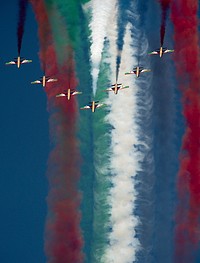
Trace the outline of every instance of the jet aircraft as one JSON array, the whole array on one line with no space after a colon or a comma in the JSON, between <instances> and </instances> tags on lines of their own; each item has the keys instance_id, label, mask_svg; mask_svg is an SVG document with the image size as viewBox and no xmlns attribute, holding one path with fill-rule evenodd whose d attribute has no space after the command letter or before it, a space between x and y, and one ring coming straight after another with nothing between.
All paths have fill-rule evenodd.
<instances>
[{"instance_id":1,"label":"jet aircraft","mask_svg":"<svg viewBox=\"0 0 200 263\"><path fill-rule=\"evenodd\" d=\"M56 97L67 97L68 100L70 100L71 96L78 95L78 94L82 94L82 92L76 91L73 89L71 91L70 87L67 91L68 92L64 92L56 95Z\"/></svg>"},{"instance_id":2,"label":"jet aircraft","mask_svg":"<svg viewBox=\"0 0 200 263\"><path fill-rule=\"evenodd\" d=\"M140 76L140 73L148 72L152 71L150 69L146 69L142 67L136 66L138 67L134 67L132 71L128 72L125 73L125 75L135 74L137 78L138 77Z\"/></svg>"},{"instance_id":3,"label":"jet aircraft","mask_svg":"<svg viewBox=\"0 0 200 263\"><path fill-rule=\"evenodd\" d=\"M4 64L9 65L17 65L17 68L20 68L20 65L23 64L32 62L32 60L25 59L20 57L19 55L16 59L15 57L14 60L6 63Z\"/></svg>"},{"instance_id":4,"label":"jet aircraft","mask_svg":"<svg viewBox=\"0 0 200 263\"><path fill-rule=\"evenodd\" d=\"M161 56L162 58L163 54L174 52L174 50L169 50L171 49L163 48L161 45L160 49L156 49L156 50L149 53L149 55L159 55L160 58Z\"/></svg>"},{"instance_id":5,"label":"jet aircraft","mask_svg":"<svg viewBox=\"0 0 200 263\"><path fill-rule=\"evenodd\" d=\"M101 103L98 102L100 101L92 101L88 103L89 104L79 109L83 110L92 109L90 110L94 113L96 109L97 108L99 108L105 105Z\"/></svg>"},{"instance_id":6,"label":"jet aircraft","mask_svg":"<svg viewBox=\"0 0 200 263\"><path fill-rule=\"evenodd\" d=\"M46 83L55 82L58 80L56 78L46 77L45 75L38 80L31 82L31 84L42 84L43 87L47 86L46 85Z\"/></svg>"},{"instance_id":7,"label":"jet aircraft","mask_svg":"<svg viewBox=\"0 0 200 263\"><path fill-rule=\"evenodd\" d=\"M129 88L129 86L124 86L121 84L115 83L117 84L110 85L112 86L103 91L113 91L115 95L116 94L117 94L119 90L126 89L124 88Z\"/></svg>"}]
</instances>

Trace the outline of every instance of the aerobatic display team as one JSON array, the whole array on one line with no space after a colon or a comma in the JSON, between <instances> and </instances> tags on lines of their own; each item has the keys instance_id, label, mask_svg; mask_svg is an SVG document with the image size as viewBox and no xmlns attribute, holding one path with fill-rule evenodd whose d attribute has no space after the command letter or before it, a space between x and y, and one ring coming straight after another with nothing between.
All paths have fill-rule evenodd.
<instances>
[{"instance_id":1,"label":"aerobatic display team","mask_svg":"<svg viewBox=\"0 0 200 263\"><path fill-rule=\"evenodd\" d=\"M34 13L38 31L38 52L41 69L41 76L33 76L31 90L38 86L41 93L45 95L49 119L50 151L47 166L46 180L48 181L47 204L47 213L44 232L44 252L47 263L200 263L200 65L199 32L199 1L195 0L32 0L20 0L17 32L18 50L17 57L5 63L7 67L14 65L18 69L34 64L34 59L22 57L29 47L23 46L23 38L26 34L25 25L28 4Z\"/></svg>"}]
</instances>

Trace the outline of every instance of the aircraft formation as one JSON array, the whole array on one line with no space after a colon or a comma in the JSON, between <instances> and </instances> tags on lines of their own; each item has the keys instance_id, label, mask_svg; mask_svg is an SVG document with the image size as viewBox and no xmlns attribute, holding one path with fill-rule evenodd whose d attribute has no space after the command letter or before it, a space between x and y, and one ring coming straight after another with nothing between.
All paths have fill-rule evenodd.
<instances>
[{"instance_id":1,"label":"aircraft formation","mask_svg":"<svg viewBox=\"0 0 200 263\"><path fill-rule=\"evenodd\" d=\"M33 84L40 84L45 88L48 83L57 82L58 80L57 78L46 76L45 74L37 80L36 80L30 83ZM9 62L6 62L5 65L16 65L18 69L23 64L31 63L32 61L33 60L23 58L18 55L18 57L13 60ZM113 91L115 95L117 95L119 91L124 89L129 88L129 86L125 86L121 83L116 82L104 90L102 91L106 92ZM93 100L83 107L79 108L82 110L87 110L89 109L94 113L96 109L97 109L105 105L105 104ZM56 95L56 98L64 97L68 100L70 100L72 96L82 94L82 92L78 91L68 88L66 92L63 92ZM125 75L130 75L135 74L137 78L139 77L141 73L150 72L151 70L152 69L147 69L139 65L135 67L130 71L125 73ZM168 49L161 46L160 48L147 54L152 55L159 55L160 59L165 54L174 52L174 50Z\"/></svg>"}]
</instances>

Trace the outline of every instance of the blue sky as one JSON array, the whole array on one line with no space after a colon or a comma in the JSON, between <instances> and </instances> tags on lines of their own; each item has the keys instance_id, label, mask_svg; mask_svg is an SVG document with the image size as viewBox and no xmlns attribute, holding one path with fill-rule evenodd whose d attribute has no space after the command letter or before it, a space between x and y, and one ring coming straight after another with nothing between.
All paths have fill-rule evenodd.
<instances>
[{"instance_id":1,"label":"blue sky","mask_svg":"<svg viewBox=\"0 0 200 263\"><path fill-rule=\"evenodd\" d=\"M40 85L32 85L29 83L42 75L38 58L38 52L39 48L37 32L37 25L30 5L28 9L27 17L25 27L25 32L22 44L21 54L22 56L33 60L33 63L25 65L18 69L14 66L4 66L5 62L9 61L17 56L17 39L18 1L10 0L1 4L0 15L1 27L0 58L1 85L0 108L0 120L1 124L0 133L1 144L0 151L0 205L1 209L0 230L1 235L0 244L0 263L36 263L45 261L43 250L43 237L46 212L46 206L45 199L47 192L46 165L49 151L48 116L46 109L46 96Z\"/></svg>"}]
</instances>

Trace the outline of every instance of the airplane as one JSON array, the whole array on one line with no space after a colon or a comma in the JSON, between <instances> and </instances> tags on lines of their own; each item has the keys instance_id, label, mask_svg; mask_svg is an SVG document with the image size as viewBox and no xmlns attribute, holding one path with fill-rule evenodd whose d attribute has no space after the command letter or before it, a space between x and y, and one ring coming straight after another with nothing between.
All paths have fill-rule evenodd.
<instances>
[{"instance_id":1,"label":"airplane","mask_svg":"<svg viewBox=\"0 0 200 263\"><path fill-rule=\"evenodd\" d=\"M159 55L161 58L163 55L164 54L174 52L174 50L169 50L171 49L163 48L161 45L160 49L156 49L156 50L149 53L149 55Z\"/></svg>"},{"instance_id":2,"label":"airplane","mask_svg":"<svg viewBox=\"0 0 200 263\"><path fill-rule=\"evenodd\" d=\"M97 108L99 108L105 105L101 103L98 102L100 101L93 101L89 102L89 104L79 109L83 110L92 109L90 110L94 113L96 109Z\"/></svg>"},{"instance_id":3,"label":"airplane","mask_svg":"<svg viewBox=\"0 0 200 263\"><path fill-rule=\"evenodd\" d=\"M152 71L149 69L145 69L142 67L136 66L138 67L134 67L132 71L128 72L125 73L125 75L135 74L137 78L138 76L139 78L140 73L148 72Z\"/></svg>"},{"instance_id":4,"label":"airplane","mask_svg":"<svg viewBox=\"0 0 200 263\"><path fill-rule=\"evenodd\" d=\"M16 59L15 57L14 60L6 63L4 64L9 65L17 65L17 68L19 68L21 64L29 63L33 61L32 60L28 60L20 57L19 55Z\"/></svg>"},{"instance_id":5,"label":"airplane","mask_svg":"<svg viewBox=\"0 0 200 263\"><path fill-rule=\"evenodd\" d=\"M71 96L78 95L78 94L82 94L82 92L76 91L73 89L71 91L70 87L67 91L68 92L64 92L56 95L56 97L67 97L68 100L70 100Z\"/></svg>"},{"instance_id":6,"label":"airplane","mask_svg":"<svg viewBox=\"0 0 200 263\"><path fill-rule=\"evenodd\" d=\"M117 84L110 85L112 86L103 91L113 91L115 95L116 94L117 94L119 90L126 89L124 88L129 88L129 86L124 86L121 84L115 83Z\"/></svg>"},{"instance_id":7,"label":"airplane","mask_svg":"<svg viewBox=\"0 0 200 263\"><path fill-rule=\"evenodd\" d=\"M38 80L31 82L31 84L42 84L43 88L44 87L47 85L45 84L51 82L55 82L58 80L55 78L46 77L45 75Z\"/></svg>"}]
</instances>

